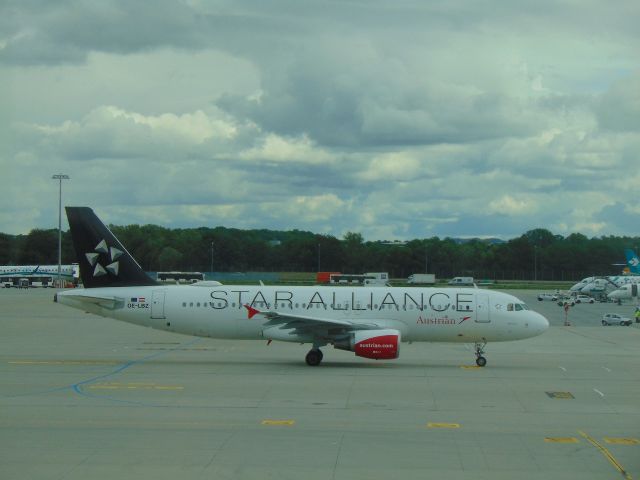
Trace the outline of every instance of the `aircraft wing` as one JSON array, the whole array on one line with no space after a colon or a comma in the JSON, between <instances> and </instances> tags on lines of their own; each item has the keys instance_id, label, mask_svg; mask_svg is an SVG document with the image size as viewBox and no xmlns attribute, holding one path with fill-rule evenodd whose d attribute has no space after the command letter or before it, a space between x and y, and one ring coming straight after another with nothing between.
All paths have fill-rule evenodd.
<instances>
[{"instance_id":1,"label":"aircraft wing","mask_svg":"<svg viewBox=\"0 0 640 480\"><path fill-rule=\"evenodd\" d=\"M342 319L330 319L321 317L297 315L272 310L262 311L256 309L248 305L245 305L248 311L249 319L256 315L261 315L269 319L263 327L278 327L284 330L294 330L298 333L302 334L317 331L325 331L329 329L337 329L343 332L359 330L372 330L386 328L374 322L341 320Z\"/></svg>"},{"instance_id":2,"label":"aircraft wing","mask_svg":"<svg viewBox=\"0 0 640 480\"><path fill-rule=\"evenodd\" d=\"M113 296L105 296L87 295L79 294L77 295L68 295L71 299L85 303L98 305L109 309L113 309L120 304L124 303L124 298Z\"/></svg>"}]
</instances>

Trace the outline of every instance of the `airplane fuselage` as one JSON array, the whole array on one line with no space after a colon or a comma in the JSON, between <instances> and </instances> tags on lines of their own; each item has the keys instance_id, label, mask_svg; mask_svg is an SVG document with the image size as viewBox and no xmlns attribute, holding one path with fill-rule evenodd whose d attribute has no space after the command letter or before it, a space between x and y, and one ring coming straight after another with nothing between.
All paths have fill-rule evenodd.
<instances>
[{"instance_id":1,"label":"airplane fuselage","mask_svg":"<svg viewBox=\"0 0 640 480\"><path fill-rule=\"evenodd\" d=\"M58 302L86 310L95 314L161 330L196 336L235 339L269 339L300 342L308 342L313 340L283 328L268 326L268 319L260 315L249 316L247 307L303 317L342 321L352 324L374 324L379 328L397 329L402 335L402 341L471 342L518 340L539 335L549 326L544 316L530 310L516 297L500 292L469 288L422 288L294 286L223 286L209 287L187 286L142 286L81 289L60 292L57 296Z\"/></svg>"},{"instance_id":2,"label":"airplane fuselage","mask_svg":"<svg viewBox=\"0 0 640 480\"><path fill-rule=\"evenodd\" d=\"M58 271L58 265L2 265L0 268L0 275L7 276L19 276L24 277L48 275L57 275ZM77 269L74 265L61 265L60 274L66 278L73 278Z\"/></svg>"}]
</instances>

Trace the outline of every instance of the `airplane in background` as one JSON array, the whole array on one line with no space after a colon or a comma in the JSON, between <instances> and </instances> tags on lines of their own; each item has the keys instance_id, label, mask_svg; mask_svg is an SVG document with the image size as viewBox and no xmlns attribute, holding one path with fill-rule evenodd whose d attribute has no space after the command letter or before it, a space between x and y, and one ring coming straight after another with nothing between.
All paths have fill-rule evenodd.
<instances>
[{"instance_id":1,"label":"airplane in background","mask_svg":"<svg viewBox=\"0 0 640 480\"><path fill-rule=\"evenodd\" d=\"M21 281L26 280L33 286L42 284L44 286L57 279L58 273L58 265L2 265L0 268L0 283L6 287L18 286ZM73 264L69 265L61 265L60 276L61 280L66 281L73 281L79 278L78 264Z\"/></svg>"},{"instance_id":2,"label":"airplane in background","mask_svg":"<svg viewBox=\"0 0 640 480\"><path fill-rule=\"evenodd\" d=\"M529 338L542 334L550 325L545 317L531 310L519 299L506 293L470 288L392 288L381 286L374 287L226 285L162 285L149 278L120 242L88 207L65 207L84 288L58 292L53 301L99 315L138 325L182 334L213 338L278 340L313 345L305 358L307 365L318 366L324 357L320 348L330 344L337 349L354 352L356 356L377 360L398 358L400 342L454 342L475 344L476 365L485 366L484 348L488 342L509 341Z\"/></svg>"},{"instance_id":3,"label":"airplane in background","mask_svg":"<svg viewBox=\"0 0 640 480\"><path fill-rule=\"evenodd\" d=\"M638 283L631 283L629 284L623 285L619 288L608 293L607 297L615 301L620 300L629 300L635 298L638 302Z\"/></svg>"},{"instance_id":4,"label":"airplane in background","mask_svg":"<svg viewBox=\"0 0 640 480\"><path fill-rule=\"evenodd\" d=\"M633 250L629 249L625 249L626 264L614 264L617 265L626 265L625 270L630 273L624 275L602 276L594 276L585 278L571 287L570 291L578 293L592 294L599 293L611 293L627 285L640 283L640 260Z\"/></svg>"}]
</instances>

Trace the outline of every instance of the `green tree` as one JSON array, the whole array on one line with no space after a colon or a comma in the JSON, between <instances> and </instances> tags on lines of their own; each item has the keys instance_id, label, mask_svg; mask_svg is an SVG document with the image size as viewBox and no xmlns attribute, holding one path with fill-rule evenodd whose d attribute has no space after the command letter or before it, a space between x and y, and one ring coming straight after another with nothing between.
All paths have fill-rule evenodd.
<instances>
[{"instance_id":1,"label":"green tree","mask_svg":"<svg viewBox=\"0 0 640 480\"><path fill-rule=\"evenodd\" d=\"M26 237L17 260L19 264L57 264L58 260L58 231L54 229L42 230L44 229L32 229Z\"/></svg>"},{"instance_id":2,"label":"green tree","mask_svg":"<svg viewBox=\"0 0 640 480\"><path fill-rule=\"evenodd\" d=\"M173 271L181 269L182 253L170 246L165 246L158 257L157 263L157 267L158 271Z\"/></svg>"}]
</instances>

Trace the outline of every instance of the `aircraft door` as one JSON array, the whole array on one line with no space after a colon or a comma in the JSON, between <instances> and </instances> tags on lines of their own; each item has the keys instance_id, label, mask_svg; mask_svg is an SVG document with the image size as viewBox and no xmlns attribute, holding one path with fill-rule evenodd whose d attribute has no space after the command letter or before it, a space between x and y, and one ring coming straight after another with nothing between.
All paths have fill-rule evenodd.
<instances>
[{"instance_id":1,"label":"aircraft door","mask_svg":"<svg viewBox=\"0 0 640 480\"><path fill-rule=\"evenodd\" d=\"M476 293L476 322L481 323L490 323L489 295L484 293Z\"/></svg>"},{"instance_id":2,"label":"aircraft door","mask_svg":"<svg viewBox=\"0 0 640 480\"><path fill-rule=\"evenodd\" d=\"M151 319L165 319L165 310L164 310L166 290L162 289L162 290L152 290L151 315Z\"/></svg>"}]
</instances>

